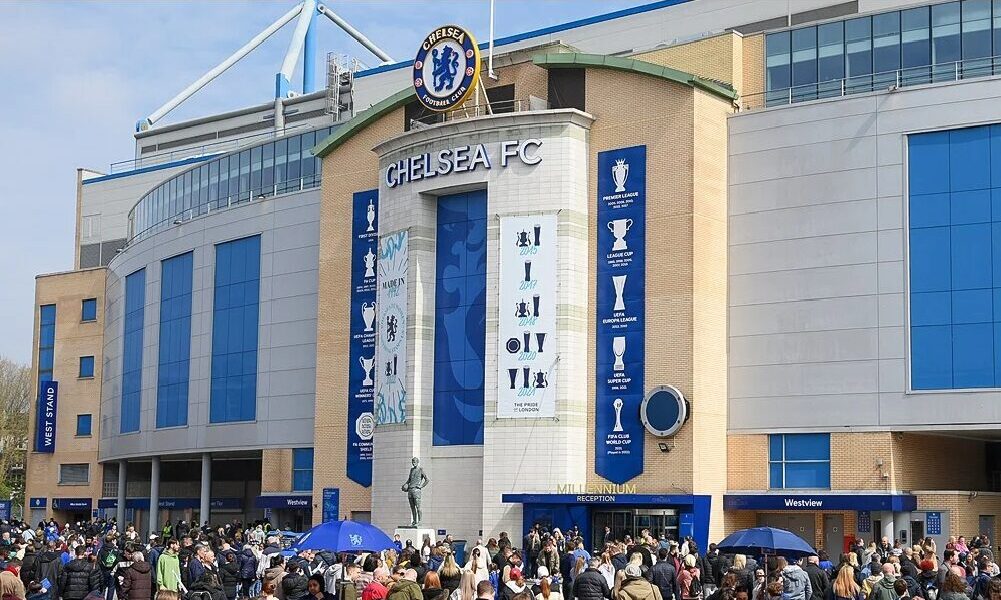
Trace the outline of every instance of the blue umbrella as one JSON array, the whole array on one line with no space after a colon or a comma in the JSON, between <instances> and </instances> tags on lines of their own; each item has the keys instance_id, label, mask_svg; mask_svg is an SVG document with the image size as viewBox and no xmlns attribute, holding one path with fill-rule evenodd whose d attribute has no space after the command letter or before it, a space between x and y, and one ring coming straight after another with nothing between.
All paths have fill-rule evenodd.
<instances>
[{"instance_id":1,"label":"blue umbrella","mask_svg":"<svg viewBox=\"0 0 1001 600\"><path fill-rule=\"evenodd\" d=\"M378 528L368 523L361 523L348 520L325 522L314 527L299 538L292 547L297 551L306 550L326 550L334 552L374 552L396 547L391 538Z\"/></svg>"},{"instance_id":2,"label":"blue umbrella","mask_svg":"<svg viewBox=\"0 0 1001 600\"><path fill-rule=\"evenodd\" d=\"M758 527L736 531L717 544L717 548L724 553L736 553L754 555L778 555L793 558L817 554L815 550L800 537L788 531L770 527Z\"/></svg>"}]
</instances>

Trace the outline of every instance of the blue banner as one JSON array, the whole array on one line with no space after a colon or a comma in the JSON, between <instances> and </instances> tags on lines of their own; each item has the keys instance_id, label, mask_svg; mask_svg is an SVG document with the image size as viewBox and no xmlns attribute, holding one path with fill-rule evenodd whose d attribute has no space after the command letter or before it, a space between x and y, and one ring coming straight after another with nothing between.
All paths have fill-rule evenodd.
<instances>
[{"instance_id":1,"label":"blue banner","mask_svg":"<svg viewBox=\"0 0 1001 600\"><path fill-rule=\"evenodd\" d=\"M47 497L31 497L29 500L29 506L31 509L42 508L47 508Z\"/></svg>"},{"instance_id":2,"label":"blue banner","mask_svg":"<svg viewBox=\"0 0 1001 600\"><path fill-rule=\"evenodd\" d=\"M11 513L12 501L8 500L2 500L0 503L0 520L9 520L11 517Z\"/></svg>"},{"instance_id":3,"label":"blue banner","mask_svg":"<svg viewBox=\"0 0 1001 600\"><path fill-rule=\"evenodd\" d=\"M312 509L312 497L309 495L263 495L257 497L255 501L255 508L286 509Z\"/></svg>"},{"instance_id":4,"label":"blue banner","mask_svg":"<svg viewBox=\"0 0 1001 600\"><path fill-rule=\"evenodd\" d=\"M930 536L933 535L942 535L942 519L941 512L926 512L925 524L926 526L926 534Z\"/></svg>"},{"instance_id":5,"label":"blue banner","mask_svg":"<svg viewBox=\"0 0 1001 600\"><path fill-rule=\"evenodd\" d=\"M375 350L376 281L378 246L378 189L353 194L351 273L351 301L348 375L346 474L352 480L366 487L371 486L372 476L373 439L375 423L373 413Z\"/></svg>"},{"instance_id":6,"label":"blue banner","mask_svg":"<svg viewBox=\"0 0 1001 600\"><path fill-rule=\"evenodd\" d=\"M43 381L39 385L36 425L36 433L35 452L53 453L55 449L56 423L58 386L57 381Z\"/></svg>"},{"instance_id":7,"label":"blue banner","mask_svg":"<svg viewBox=\"0 0 1001 600\"><path fill-rule=\"evenodd\" d=\"M872 525L871 520L871 511L857 511L856 532L859 533L870 533Z\"/></svg>"},{"instance_id":8,"label":"blue banner","mask_svg":"<svg viewBox=\"0 0 1001 600\"><path fill-rule=\"evenodd\" d=\"M323 491L322 518L322 522L330 522L339 520L339 488L324 488Z\"/></svg>"},{"instance_id":9,"label":"blue banner","mask_svg":"<svg viewBox=\"0 0 1001 600\"><path fill-rule=\"evenodd\" d=\"M595 470L597 474L614 483L625 483L643 472L644 430L639 413L644 391L645 337L645 257L646 145L598 153L597 257L596 342Z\"/></svg>"}]
</instances>

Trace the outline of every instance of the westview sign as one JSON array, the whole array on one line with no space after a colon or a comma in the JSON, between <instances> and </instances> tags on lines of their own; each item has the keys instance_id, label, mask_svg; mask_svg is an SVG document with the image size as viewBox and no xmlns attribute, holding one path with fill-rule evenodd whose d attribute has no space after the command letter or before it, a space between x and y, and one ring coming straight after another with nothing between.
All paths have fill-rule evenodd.
<instances>
[{"instance_id":1,"label":"westview sign","mask_svg":"<svg viewBox=\"0 0 1001 600\"><path fill-rule=\"evenodd\" d=\"M725 510L826 510L887 511L904 512L916 509L916 497L909 494L813 494L793 495L771 494L725 494L723 500Z\"/></svg>"}]
</instances>

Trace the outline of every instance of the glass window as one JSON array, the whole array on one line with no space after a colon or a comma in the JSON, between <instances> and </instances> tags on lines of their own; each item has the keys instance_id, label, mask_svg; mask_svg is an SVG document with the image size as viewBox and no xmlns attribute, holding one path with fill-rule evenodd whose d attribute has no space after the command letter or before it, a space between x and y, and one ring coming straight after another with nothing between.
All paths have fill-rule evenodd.
<instances>
[{"instance_id":1,"label":"glass window","mask_svg":"<svg viewBox=\"0 0 1001 600\"><path fill-rule=\"evenodd\" d=\"M286 191L290 192L300 189L301 184L300 177L300 156L301 140L299 136L288 137L287 178L287 182Z\"/></svg>"},{"instance_id":2,"label":"glass window","mask_svg":"<svg viewBox=\"0 0 1001 600\"><path fill-rule=\"evenodd\" d=\"M286 164L288 159L287 154L287 139L283 138L274 142L275 149L274 153L275 167L275 175L274 173L275 182L278 192L282 192L285 188L286 179Z\"/></svg>"},{"instance_id":3,"label":"glass window","mask_svg":"<svg viewBox=\"0 0 1001 600\"><path fill-rule=\"evenodd\" d=\"M81 321L95 321L97 318L97 302L96 298L91 298L82 300L82 306Z\"/></svg>"},{"instance_id":4,"label":"glass window","mask_svg":"<svg viewBox=\"0 0 1001 600\"><path fill-rule=\"evenodd\" d=\"M791 43L792 47L792 74L793 100L808 100L816 97L817 67L817 27L808 27L792 31Z\"/></svg>"},{"instance_id":5,"label":"glass window","mask_svg":"<svg viewBox=\"0 0 1001 600\"><path fill-rule=\"evenodd\" d=\"M872 80L872 33L870 17L863 17L849 20L845 22L846 57L846 91L853 93L871 90Z\"/></svg>"},{"instance_id":6,"label":"glass window","mask_svg":"<svg viewBox=\"0 0 1001 600\"><path fill-rule=\"evenodd\" d=\"M193 254L190 252L162 261L157 385L156 428L187 425L188 407L190 346L191 338L191 313Z\"/></svg>"},{"instance_id":7,"label":"glass window","mask_svg":"<svg viewBox=\"0 0 1001 600\"><path fill-rule=\"evenodd\" d=\"M767 98L769 104L786 100L788 96L788 90L791 85L791 59L790 32L786 31L770 34L766 38L766 88L769 93Z\"/></svg>"},{"instance_id":8,"label":"glass window","mask_svg":"<svg viewBox=\"0 0 1001 600\"><path fill-rule=\"evenodd\" d=\"M217 205L213 208L223 207L228 204L228 198L230 193L229 188L229 157L224 157L219 160L219 199Z\"/></svg>"},{"instance_id":9,"label":"glass window","mask_svg":"<svg viewBox=\"0 0 1001 600\"><path fill-rule=\"evenodd\" d=\"M92 435L92 414L78 414L77 419L76 436L84 437L88 437Z\"/></svg>"},{"instance_id":10,"label":"glass window","mask_svg":"<svg viewBox=\"0 0 1001 600\"><path fill-rule=\"evenodd\" d=\"M991 0L963 0L961 7L962 31L962 56L964 61L962 77L982 76L991 74L992 39L991 26Z\"/></svg>"},{"instance_id":11,"label":"glass window","mask_svg":"<svg viewBox=\"0 0 1001 600\"><path fill-rule=\"evenodd\" d=\"M919 7L901 12L901 65L902 69L901 80L902 85L925 83L929 81L930 71L927 67L931 64L930 19L929 7Z\"/></svg>"},{"instance_id":12,"label":"glass window","mask_svg":"<svg viewBox=\"0 0 1001 600\"><path fill-rule=\"evenodd\" d=\"M84 485L89 483L89 464L84 463L80 464L60 464L59 475L59 485Z\"/></svg>"},{"instance_id":13,"label":"glass window","mask_svg":"<svg viewBox=\"0 0 1001 600\"><path fill-rule=\"evenodd\" d=\"M960 2L952 2L951 3L934 5L931 8L932 34L932 45L933 81L951 80L957 76L957 61L961 60L960 49L961 42L960 33Z\"/></svg>"},{"instance_id":14,"label":"glass window","mask_svg":"<svg viewBox=\"0 0 1001 600\"><path fill-rule=\"evenodd\" d=\"M201 214L201 207L207 205L209 193L209 178L210 170L208 165L204 165L199 168L200 186L197 204L192 207L194 215Z\"/></svg>"},{"instance_id":15,"label":"glass window","mask_svg":"<svg viewBox=\"0 0 1001 600\"><path fill-rule=\"evenodd\" d=\"M769 471L770 489L830 489L830 443L829 434L773 434L769 436Z\"/></svg>"},{"instance_id":16,"label":"glass window","mask_svg":"<svg viewBox=\"0 0 1001 600\"><path fill-rule=\"evenodd\" d=\"M141 269L125 277L125 290L123 342L122 390L120 422L120 433L139 432L140 425L144 320L145 294L145 269Z\"/></svg>"},{"instance_id":17,"label":"glass window","mask_svg":"<svg viewBox=\"0 0 1001 600\"><path fill-rule=\"evenodd\" d=\"M78 377L83 378L90 378L94 377L94 356L81 356L79 359L79 368Z\"/></svg>"},{"instance_id":18,"label":"glass window","mask_svg":"<svg viewBox=\"0 0 1001 600\"><path fill-rule=\"evenodd\" d=\"M897 71L900 67L900 12L891 12L872 16L873 40L873 54L874 86L881 87L897 82Z\"/></svg>"},{"instance_id":19,"label":"glass window","mask_svg":"<svg viewBox=\"0 0 1001 600\"><path fill-rule=\"evenodd\" d=\"M301 492L312 491L313 483L313 458L314 452L312 448L298 448L293 450L292 491Z\"/></svg>"},{"instance_id":20,"label":"glass window","mask_svg":"<svg viewBox=\"0 0 1001 600\"><path fill-rule=\"evenodd\" d=\"M218 207L219 191L219 161L212 161L209 165L209 190L207 202L203 211L199 211L201 215Z\"/></svg>"},{"instance_id":21,"label":"glass window","mask_svg":"<svg viewBox=\"0 0 1001 600\"><path fill-rule=\"evenodd\" d=\"M266 196L270 196L274 194L274 152L275 150L274 143L270 143L263 146L262 151L262 194Z\"/></svg>"},{"instance_id":22,"label":"glass window","mask_svg":"<svg viewBox=\"0 0 1001 600\"><path fill-rule=\"evenodd\" d=\"M250 150L245 150L239 154L239 201L246 201L250 199L251 190L250 189Z\"/></svg>"},{"instance_id":23,"label":"glass window","mask_svg":"<svg viewBox=\"0 0 1001 600\"><path fill-rule=\"evenodd\" d=\"M262 179L262 148L259 146L251 149L251 195L255 198L261 195Z\"/></svg>"},{"instance_id":24,"label":"glass window","mask_svg":"<svg viewBox=\"0 0 1001 600\"><path fill-rule=\"evenodd\" d=\"M54 346L56 319L56 304L40 305L38 348L39 355L38 362L38 379L39 383L53 380Z\"/></svg>"},{"instance_id":25,"label":"glass window","mask_svg":"<svg viewBox=\"0 0 1001 600\"><path fill-rule=\"evenodd\" d=\"M229 193L228 204L233 204L238 202L240 197L240 154L232 154L229 160Z\"/></svg>"},{"instance_id":26,"label":"glass window","mask_svg":"<svg viewBox=\"0 0 1001 600\"><path fill-rule=\"evenodd\" d=\"M318 184L318 180L314 180L315 170L315 160L312 154L312 149L315 144L315 132L309 132L301 136L301 176L303 179L303 188L312 187Z\"/></svg>"},{"instance_id":27,"label":"glass window","mask_svg":"<svg viewBox=\"0 0 1001 600\"><path fill-rule=\"evenodd\" d=\"M992 57L1001 54L1001 0L993 0L992 10L993 16L992 24L993 44ZM995 65L994 71L997 72L997 61L995 60L991 62Z\"/></svg>"},{"instance_id":28,"label":"glass window","mask_svg":"<svg viewBox=\"0 0 1001 600\"><path fill-rule=\"evenodd\" d=\"M836 22L821 25L817 27L818 45L818 66L819 94L822 97L841 95L841 81L845 75L844 42L844 22Z\"/></svg>"}]
</instances>

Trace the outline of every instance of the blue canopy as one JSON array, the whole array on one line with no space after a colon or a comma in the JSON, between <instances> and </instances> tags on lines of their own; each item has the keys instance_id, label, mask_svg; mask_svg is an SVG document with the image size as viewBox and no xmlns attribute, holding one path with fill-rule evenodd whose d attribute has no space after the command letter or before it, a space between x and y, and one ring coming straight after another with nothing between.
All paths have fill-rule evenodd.
<instances>
[{"instance_id":1,"label":"blue canopy","mask_svg":"<svg viewBox=\"0 0 1001 600\"><path fill-rule=\"evenodd\" d=\"M720 552L756 555L766 554L771 555L779 555L791 558L797 558L818 553L801 538L793 533L785 530L769 527L758 527L736 531L716 545Z\"/></svg>"},{"instance_id":2,"label":"blue canopy","mask_svg":"<svg viewBox=\"0 0 1001 600\"><path fill-rule=\"evenodd\" d=\"M396 547L394 543L390 537L378 528L368 523L361 523L348 520L325 522L314 527L299 538L293 545L293 549L297 552L303 550L326 550L334 552L375 552Z\"/></svg>"}]
</instances>

